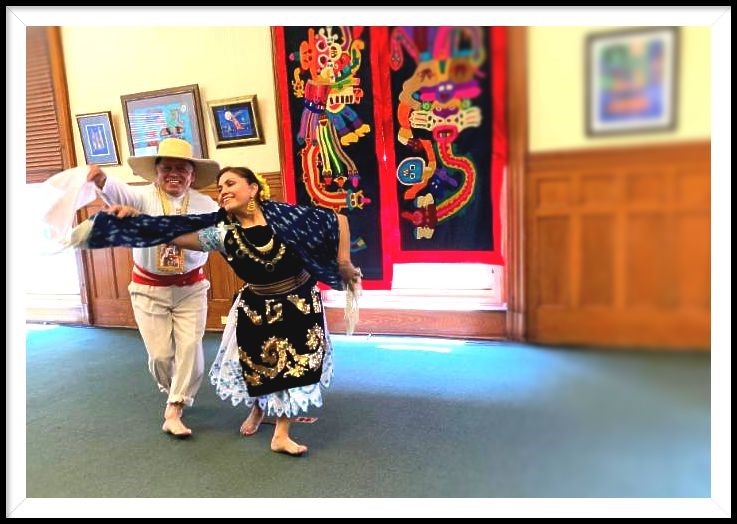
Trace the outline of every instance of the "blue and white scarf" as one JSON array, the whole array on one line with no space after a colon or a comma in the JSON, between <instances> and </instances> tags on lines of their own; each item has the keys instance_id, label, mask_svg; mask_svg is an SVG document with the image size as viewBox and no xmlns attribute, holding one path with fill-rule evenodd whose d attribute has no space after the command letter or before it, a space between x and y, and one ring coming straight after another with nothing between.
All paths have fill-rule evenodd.
<instances>
[{"instance_id":1,"label":"blue and white scarf","mask_svg":"<svg viewBox=\"0 0 737 524\"><path fill-rule=\"evenodd\" d=\"M313 277L335 289L342 290L344 286L338 269L337 256L339 233L336 213L326 209L264 200L261 204L266 221L280 240L293 249ZM149 247L169 242L178 236L212 226L225 220L227 214L222 209L214 213L195 215L171 215L161 216L139 215L135 217L118 218L112 214L101 212L90 218L91 228L81 247L93 249L118 246L137 247Z\"/></svg>"}]
</instances>

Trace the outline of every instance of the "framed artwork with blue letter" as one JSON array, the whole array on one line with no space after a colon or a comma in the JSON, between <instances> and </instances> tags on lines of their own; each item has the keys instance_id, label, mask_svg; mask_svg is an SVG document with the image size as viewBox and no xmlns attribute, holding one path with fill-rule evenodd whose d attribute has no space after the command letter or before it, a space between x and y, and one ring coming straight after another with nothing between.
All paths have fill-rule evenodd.
<instances>
[{"instance_id":1,"label":"framed artwork with blue letter","mask_svg":"<svg viewBox=\"0 0 737 524\"><path fill-rule=\"evenodd\" d=\"M82 143L86 164L109 165L120 165L117 141L113 128L111 118L111 112L106 112L92 113L76 115L80 133L80 138Z\"/></svg>"}]
</instances>

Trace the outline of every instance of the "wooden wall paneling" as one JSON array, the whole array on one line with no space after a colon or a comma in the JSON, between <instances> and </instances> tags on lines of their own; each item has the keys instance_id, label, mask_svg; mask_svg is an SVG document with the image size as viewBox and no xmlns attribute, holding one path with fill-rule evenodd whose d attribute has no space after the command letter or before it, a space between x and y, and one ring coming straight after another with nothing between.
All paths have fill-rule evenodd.
<instances>
[{"instance_id":1,"label":"wooden wall paneling","mask_svg":"<svg viewBox=\"0 0 737 524\"><path fill-rule=\"evenodd\" d=\"M529 339L536 342L660 348L708 348L710 343L710 143L692 143L533 154L528 160L527 213L530 252L528 326Z\"/></svg>"},{"instance_id":2,"label":"wooden wall paneling","mask_svg":"<svg viewBox=\"0 0 737 524\"><path fill-rule=\"evenodd\" d=\"M710 218L707 213L701 212L688 213L684 212L677 217L677 221L675 225L677 238L686 238L690 239L692 249L677 249L674 264L674 270L675 278L678 283L676 302L678 307L685 309L692 309L698 311L710 308L710 290L711 286L710 271L710 237L703 232L710 231Z\"/></svg>"},{"instance_id":3,"label":"wooden wall paneling","mask_svg":"<svg viewBox=\"0 0 737 524\"><path fill-rule=\"evenodd\" d=\"M223 329L224 325L232 303L234 294L242 287L243 283L235 275L223 257L218 253L211 253L205 268L206 275L211 284L208 296L208 315L206 327L212 330L219 330Z\"/></svg>"},{"instance_id":4,"label":"wooden wall paneling","mask_svg":"<svg viewBox=\"0 0 737 524\"><path fill-rule=\"evenodd\" d=\"M605 306L612 307L614 297L613 286L614 267L613 263L615 251L614 238L614 218L609 214L582 215L581 254L581 281L586 284L581 287L581 306Z\"/></svg>"},{"instance_id":5,"label":"wooden wall paneling","mask_svg":"<svg viewBox=\"0 0 737 524\"><path fill-rule=\"evenodd\" d=\"M538 276L536 302L542 306L571 307L571 250L569 244L571 237L570 217L561 216L547 216L538 220L535 238L535 263L533 268Z\"/></svg>"},{"instance_id":6,"label":"wooden wall paneling","mask_svg":"<svg viewBox=\"0 0 737 524\"><path fill-rule=\"evenodd\" d=\"M135 321L127 289L132 267L132 258L130 248L113 248L111 249L85 250L81 252L84 280L84 286L86 290L89 314L89 321L91 325L114 327L136 327ZM79 220L84 220L102 208L105 204L99 199L79 211Z\"/></svg>"}]
</instances>

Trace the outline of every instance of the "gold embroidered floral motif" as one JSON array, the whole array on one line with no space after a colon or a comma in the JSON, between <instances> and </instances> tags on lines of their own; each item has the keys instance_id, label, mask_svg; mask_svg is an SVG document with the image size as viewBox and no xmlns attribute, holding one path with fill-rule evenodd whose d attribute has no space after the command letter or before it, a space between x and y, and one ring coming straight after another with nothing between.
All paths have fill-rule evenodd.
<instances>
[{"instance_id":1,"label":"gold embroidered floral motif","mask_svg":"<svg viewBox=\"0 0 737 524\"><path fill-rule=\"evenodd\" d=\"M243 349L239 347L239 356L241 361L245 363L247 367L253 370L260 375L269 378L275 378L285 366L287 359L287 350L290 349L292 353L294 350L286 339L279 339L272 337L262 345L260 358L269 366L254 363Z\"/></svg>"},{"instance_id":2,"label":"gold embroidered floral motif","mask_svg":"<svg viewBox=\"0 0 737 524\"><path fill-rule=\"evenodd\" d=\"M257 386L263 384L259 375L255 373L250 374L248 373L244 373L244 377L246 381L247 385Z\"/></svg>"},{"instance_id":3,"label":"gold embroidered floral motif","mask_svg":"<svg viewBox=\"0 0 737 524\"><path fill-rule=\"evenodd\" d=\"M266 310L265 313L266 315L267 323L270 324L277 322L281 320L283 316L283 305L275 300L269 299L265 301Z\"/></svg>"},{"instance_id":4,"label":"gold embroidered floral motif","mask_svg":"<svg viewBox=\"0 0 737 524\"><path fill-rule=\"evenodd\" d=\"M313 309L315 313L321 313L322 311L320 297L320 292L318 287L314 286L311 291L312 303Z\"/></svg>"},{"instance_id":5,"label":"gold embroidered floral motif","mask_svg":"<svg viewBox=\"0 0 737 524\"><path fill-rule=\"evenodd\" d=\"M307 331L307 336L306 345L311 351L309 356L308 365L310 369L318 369L322 362L326 342L324 332L321 326L317 324Z\"/></svg>"},{"instance_id":6,"label":"gold embroidered floral motif","mask_svg":"<svg viewBox=\"0 0 737 524\"><path fill-rule=\"evenodd\" d=\"M262 385L261 377L272 379L284 371L284 376L301 377L311 369L316 369L312 365L312 355L299 355L287 339L280 339L276 337L271 337L262 345L260 357L266 365L256 364L239 345L239 357L247 369L253 370L253 374L244 370L244 376L248 385Z\"/></svg>"},{"instance_id":7,"label":"gold embroidered floral motif","mask_svg":"<svg viewBox=\"0 0 737 524\"><path fill-rule=\"evenodd\" d=\"M262 325L263 319L261 315L255 311L249 308L242 299L237 306L242 309L244 313L254 325Z\"/></svg>"},{"instance_id":8,"label":"gold embroidered floral motif","mask_svg":"<svg viewBox=\"0 0 737 524\"><path fill-rule=\"evenodd\" d=\"M300 355L295 353L294 355L295 361L294 365L287 365L288 370L284 374L284 376L290 376L298 378L302 376L308 372L309 356L307 355Z\"/></svg>"},{"instance_id":9,"label":"gold embroidered floral motif","mask_svg":"<svg viewBox=\"0 0 737 524\"><path fill-rule=\"evenodd\" d=\"M291 294L286 297L288 301L294 304L299 311L305 315L310 314L310 306L305 299L300 297L296 294Z\"/></svg>"}]
</instances>

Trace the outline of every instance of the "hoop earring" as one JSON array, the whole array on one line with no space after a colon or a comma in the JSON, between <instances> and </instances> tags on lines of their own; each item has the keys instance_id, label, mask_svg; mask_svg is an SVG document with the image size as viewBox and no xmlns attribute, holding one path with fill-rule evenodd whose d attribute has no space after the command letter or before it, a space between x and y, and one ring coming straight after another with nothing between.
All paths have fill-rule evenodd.
<instances>
[{"instance_id":1,"label":"hoop earring","mask_svg":"<svg viewBox=\"0 0 737 524\"><path fill-rule=\"evenodd\" d=\"M250 199L246 206L246 210L247 214L254 214L256 209L255 197Z\"/></svg>"}]
</instances>

